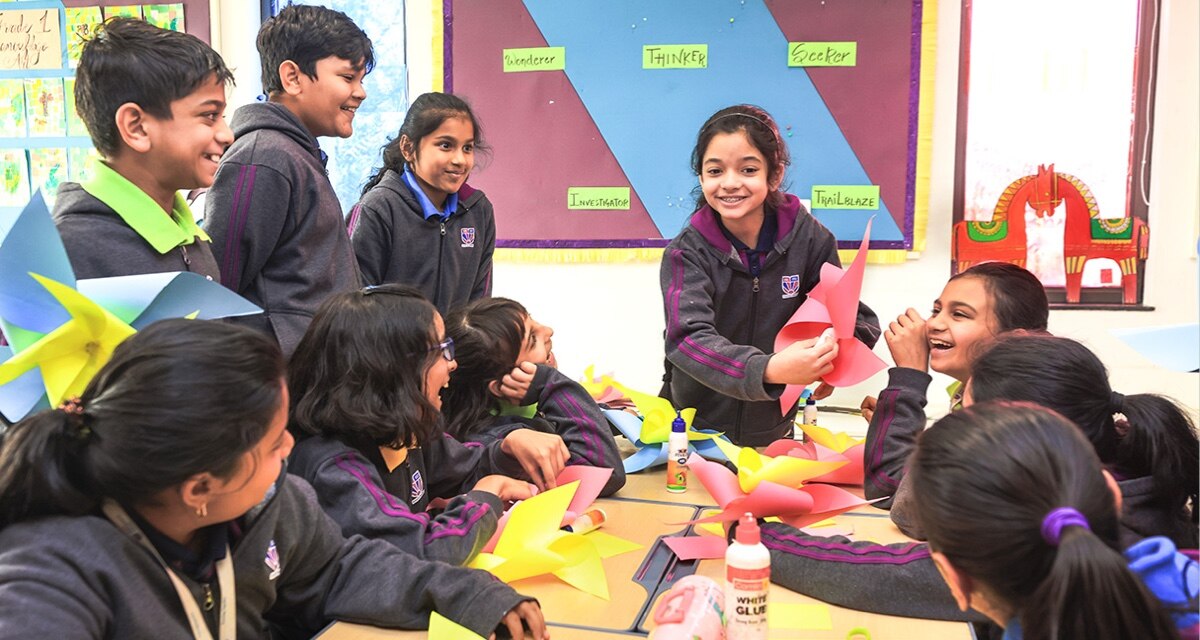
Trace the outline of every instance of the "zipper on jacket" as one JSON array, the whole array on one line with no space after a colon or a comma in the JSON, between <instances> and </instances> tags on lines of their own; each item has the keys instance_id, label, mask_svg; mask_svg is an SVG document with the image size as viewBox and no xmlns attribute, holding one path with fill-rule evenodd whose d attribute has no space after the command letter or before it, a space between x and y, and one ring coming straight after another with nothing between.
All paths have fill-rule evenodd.
<instances>
[{"instance_id":1,"label":"zipper on jacket","mask_svg":"<svg viewBox=\"0 0 1200 640\"><path fill-rule=\"evenodd\" d=\"M205 611L212 611L215 605L215 600L210 583L202 583L202 587L204 594L204 598L203 607Z\"/></svg>"},{"instance_id":2,"label":"zipper on jacket","mask_svg":"<svg viewBox=\"0 0 1200 640\"><path fill-rule=\"evenodd\" d=\"M760 281L758 276L754 276L752 282L752 297L750 311L750 334L747 344L753 345L754 343L758 297L760 290ZM736 432L740 441L742 434L742 415L745 403L739 402L736 420Z\"/></svg>"},{"instance_id":3,"label":"zipper on jacket","mask_svg":"<svg viewBox=\"0 0 1200 640\"><path fill-rule=\"evenodd\" d=\"M446 228L446 220L440 221L440 238L435 280L434 297L433 303L436 308L440 303L440 295L442 291L441 280L442 269L446 238L447 233Z\"/></svg>"},{"instance_id":4,"label":"zipper on jacket","mask_svg":"<svg viewBox=\"0 0 1200 640\"><path fill-rule=\"evenodd\" d=\"M186 248L186 245L180 245L183 260L186 266L188 271L191 271L191 261Z\"/></svg>"}]
</instances>

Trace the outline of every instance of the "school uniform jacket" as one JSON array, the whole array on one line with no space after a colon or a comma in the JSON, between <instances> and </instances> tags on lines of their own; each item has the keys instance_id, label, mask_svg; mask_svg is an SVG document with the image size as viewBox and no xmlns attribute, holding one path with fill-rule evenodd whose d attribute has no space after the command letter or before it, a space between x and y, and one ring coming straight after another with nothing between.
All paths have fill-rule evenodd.
<instances>
[{"instance_id":1,"label":"school uniform jacket","mask_svg":"<svg viewBox=\"0 0 1200 640\"><path fill-rule=\"evenodd\" d=\"M721 231L716 214L707 204L693 214L688 225L665 249L660 271L666 319L666 371L663 393L677 408L696 407L696 425L721 430L736 444L758 447L792 434L796 406L781 412L778 400L786 385L765 383L763 377L778 332L806 298L806 293L816 285L824 262L840 266L834 236L810 215L795 196L788 193L776 213L778 230L775 244L762 260L761 273L756 278ZM855 336L872 347L880 335L879 322L868 306L860 303Z\"/></svg>"},{"instance_id":2,"label":"school uniform jacket","mask_svg":"<svg viewBox=\"0 0 1200 640\"><path fill-rule=\"evenodd\" d=\"M350 235L365 284L403 283L418 287L443 316L456 307L491 294L493 252L495 244L495 224L492 205L484 193L465 184L460 189L457 209L446 222L437 218L425 219L420 203L397 171L387 170L380 181L351 210L348 223Z\"/></svg>"},{"instance_id":3,"label":"school uniform jacket","mask_svg":"<svg viewBox=\"0 0 1200 640\"><path fill-rule=\"evenodd\" d=\"M53 218L76 278L83 279L156 273L190 271L220 282L220 273L208 240L196 238L189 243L170 247L161 252L133 228L112 208L88 192L79 183L67 182L60 186L54 208ZM164 215L159 208L155 214Z\"/></svg>"},{"instance_id":4,"label":"school uniform jacket","mask_svg":"<svg viewBox=\"0 0 1200 640\"><path fill-rule=\"evenodd\" d=\"M205 222L224 285L261 307L264 314L232 319L273 335L288 358L304 334L317 308L327 297L361 287L358 268L344 224L342 210L326 172L324 156L316 140L292 112L277 103L252 103L238 109L230 124L236 140L223 156L212 187L207 193Z\"/></svg>"},{"instance_id":5,"label":"school uniform jacket","mask_svg":"<svg viewBox=\"0 0 1200 640\"><path fill-rule=\"evenodd\" d=\"M427 627L432 609L484 636L489 635L507 611L526 598L484 572L422 560L379 540L342 536L336 524L322 512L310 486L300 478L284 473L273 496L242 519L242 530L232 538L238 639L269 638L268 621L311 636L335 619L410 630ZM18 638L193 639L177 594L166 573L148 551L100 515L42 517L0 529L0 636ZM179 576L203 608L202 587L183 575ZM210 629L216 629L217 606L207 614Z\"/></svg>"},{"instance_id":6,"label":"school uniform jacket","mask_svg":"<svg viewBox=\"0 0 1200 640\"><path fill-rule=\"evenodd\" d=\"M518 426L560 435L571 454L567 465L583 465L613 469L612 474L599 495L607 496L619 490L625 484L625 474L621 456L607 421L594 400L581 385L551 366L540 364L525 396L520 403L524 406L537 403L535 418L527 418L516 415L498 415L490 422L462 435L463 440L490 443L502 438Z\"/></svg>"},{"instance_id":7,"label":"school uniform jacket","mask_svg":"<svg viewBox=\"0 0 1200 640\"><path fill-rule=\"evenodd\" d=\"M495 531L504 506L495 494L470 489L479 478L492 473L514 476L523 476L521 465L499 449L499 440L494 445L464 444L443 433L426 446L412 449L402 463L389 472L377 448L360 450L338 440L320 436L308 437L296 443L289 464L289 471L302 477L313 486L321 506L340 526L344 535L360 534L367 537L384 539L407 553L426 559L462 565L477 555ZM451 501L440 514L433 515L425 511L433 498L447 498Z\"/></svg>"}]
</instances>

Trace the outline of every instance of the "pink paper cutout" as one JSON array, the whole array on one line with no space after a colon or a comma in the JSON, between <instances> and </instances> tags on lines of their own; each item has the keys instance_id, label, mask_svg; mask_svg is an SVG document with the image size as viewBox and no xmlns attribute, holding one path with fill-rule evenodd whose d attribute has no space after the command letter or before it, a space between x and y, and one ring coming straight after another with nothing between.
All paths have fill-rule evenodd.
<instances>
[{"instance_id":1,"label":"pink paper cutout","mask_svg":"<svg viewBox=\"0 0 1200 640\"><path fill-rule=\"evenodd\" d=\"M775 351L778 352L795 342L818 337L825 329L832 327L838 343L839 352L833 363L833 371L821 379L833 387L844 387L862 382L885 367L885 363L869 348L854 336L871 226L868 222L859 250L850 266L846 270L825 262L821 269L820 280L807 295L806 299L775 337ZM801 385L787 385L780 399L782 413L786 414L795 405L803 389Z\"/></svg>"},{"instance_id":2,"label":"pink paper cutout","mask_svg":"<svg viewBox=\"0 0 1200 640\"><path fill-rule=\"evenodd\" d=\"M576 481L580 483L570 503L560 526L568 525L577 517L588 509L596 499L612 473L612 469L579 465L566 466L556 478L556 486L562 486ZM498 520L496 530L480 552L482 553L492 553L507 523L511 507Z\"/></svg>"},{"instance_id":3,"label":"pink paper cutout","mask_svg":"<svg viewBox=\"0 0 1200 640\"><path fill-rule=\"evenodd\" d=\"M864 478L864 444L853 445L840 453L811 441L803 442L787 439L782 439L769 444L763 455L772 456L787 455L798 458L821 461L830 461L847 460L847 464L824 475L812 478L808 482L819 482L844 485L862 486Z\"/></svg>"},{"instance_id":4,"label":"pink paper cutout","mask_svg":"<svg viewBox=\"0 0 1200 640\"><path fill-rule=\"evenodd\" d=\"M682 560L724 558L728 545L724 539L716 536L705 535L701 536L671 537L663 538L663 542Z\"/></svg>"}]
</instances>

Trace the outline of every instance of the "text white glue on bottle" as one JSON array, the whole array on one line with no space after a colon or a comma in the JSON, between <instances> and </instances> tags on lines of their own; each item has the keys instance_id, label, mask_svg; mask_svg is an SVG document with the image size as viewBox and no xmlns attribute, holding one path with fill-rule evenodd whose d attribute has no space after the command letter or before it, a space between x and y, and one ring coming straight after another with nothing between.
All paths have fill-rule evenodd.
<instances>
[{"instance_id":1,"label":"text white glue on bottle","mask_svg":"<svg viewBox=\"0 0 1200 640\"><path fill-rule=\"evenodd\" d=\"M770 579L770 558L768 550L760 541L760 530L752 514L747 513L740 519L734 541L728 547L725 559L726 568L725 607L727 640L764 640L768 637L767 604Z\"/></svg>"},{"instance_id":2,"label":"text white glue on bottle","mask_svg":"<svg viewBox=\"0 0 1200 640\"><path fill-rule=\"evenodd\" d=\"M668 439L668 445L667 476L666 487L669 492L678 493L685 492L687 488L687 461L689 449L686 422L677 411L677 416L672 422L671 432Z\"/></svg>"}]
</instances>

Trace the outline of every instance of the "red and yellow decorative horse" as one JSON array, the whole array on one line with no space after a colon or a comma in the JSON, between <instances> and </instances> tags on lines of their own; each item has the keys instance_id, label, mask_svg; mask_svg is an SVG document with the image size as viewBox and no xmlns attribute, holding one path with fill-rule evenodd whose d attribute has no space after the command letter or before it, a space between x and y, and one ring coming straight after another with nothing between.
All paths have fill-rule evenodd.
<instances>
[{"instance_id":1,"label":"red and yellow decorative horse","mask_svg":"<svg viewBox=\"0 0 1200 640\"><path fill-rule=\"evenodd\" d=\"M1053 216L1058 206L1065 202L1065 225L1063 250L1066 279L1066 299L1068 303L1079 303L1083 270L1087 261L1094 258L1107 258L1116 262L1122 273L1123 300L1124 304L1137 304L1137 264L1147 258L1149 231L1144 221L1136 218L1105 219L1100 217L1095 198L1086 184L1072 175L1055 172L1053 164L1039 165L1037 174L1020 178L1009 185L998 200L991 222L961 221L954 226L952 253L959 272L976 263L990 260L1009 262L1024 267L1026 257L1025 208L1027 204L1038 217Z\"/></svg>"}]
</instances>

